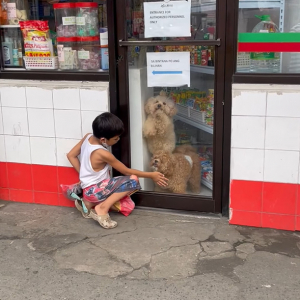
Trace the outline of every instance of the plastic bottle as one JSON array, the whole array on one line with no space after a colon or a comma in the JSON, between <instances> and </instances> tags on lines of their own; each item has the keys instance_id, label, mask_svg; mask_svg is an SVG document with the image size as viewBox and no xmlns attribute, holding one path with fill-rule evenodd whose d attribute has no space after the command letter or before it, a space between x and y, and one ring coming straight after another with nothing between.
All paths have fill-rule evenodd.
<instances>
[{"instance_id":1,"label":"plastic bottle","mask_svg":"<svg viewBox=\"0 0 300 300\"><path fill-rule=\"evenodd\" d=\"M250 72L257 73L280 73L280 53L268 52L251 52L250 55ZM254 28L252 32L255 33L272 33L279 32L277 25L272 21L269 15L265 15L259 16L255 16L261 20Z\"/></svg>"},{"instance_id":2,"label":"plastic bottle","mask_svg":"<svg viewBox=\"0 0 300 300\"><path fill-rule=\"evenodd\" d=\"M12 43L10 37L8 36L8 32L6 31L5 33L4 42L2 42L3 55L4 65L7 66L12 66L13 64L12 46Z\"/></svg>"}]
</instances>

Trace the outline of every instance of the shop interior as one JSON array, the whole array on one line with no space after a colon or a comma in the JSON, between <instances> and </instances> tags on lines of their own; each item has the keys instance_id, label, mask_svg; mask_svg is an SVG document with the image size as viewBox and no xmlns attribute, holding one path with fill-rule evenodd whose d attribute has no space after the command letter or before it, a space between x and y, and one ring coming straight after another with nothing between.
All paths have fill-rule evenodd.
<instances>
[{"instance_id":1,"label":"shop interior","mask_svg":"<svg viewBox=\"0 0 300 300\"><path fill-rule=\"evenodd\" d=\"M196 188L188 183L186 189L179 191L169 188L165 190L157 189L150 180L142 180L142 186L144 190L172 193L182 193L212 197L213 185L213 148L214 120L215 52L214 46L156 46L152 47L131 47L128 51L130 117L131 139L131 163L134 168L142 166L144 171L149 171L153 168L151 159L154 154L144 131L148 129L147 120L149 116L146 111L149 99L153 98L165 100L159 95L163 94L175 104L176 112L171 118L174 127L171 131L175 133L174 148L174 153L188 145L192 147L194 154L192 154L193 164L198 170L188 175L194 177ZM173 87L165 86L147 87L147 76L146 53L155 52L177 52L190 51L190 86L185 85ZM191 25L191 37L181 38L177 40L215 40L216 22L216 5L213 1L204 11L202 6L192 4ZM127 1L127 28L128 40L138 40L144 38L144 26L143 5L144 1ZM154 40L171 40L166 38L155 38ZM167 130L166 135L172 134Z\"/></svg>"}]
</instances>

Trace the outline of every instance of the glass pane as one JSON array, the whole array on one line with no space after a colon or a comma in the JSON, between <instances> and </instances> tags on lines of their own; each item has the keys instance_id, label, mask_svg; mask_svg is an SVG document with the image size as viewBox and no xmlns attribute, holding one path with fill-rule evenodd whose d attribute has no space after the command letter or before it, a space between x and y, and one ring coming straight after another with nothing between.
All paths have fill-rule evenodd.
<instances>
[{"instance_id":1,"label":"glass pane","mask_svg":"<svg viewBox=\"0 0 300 300\"><path fill-rule=\"evenodd\" d=\"M37 70L79 72L81 71L90 72L108 71L108 54L107 21L106 0L102 0L91 2L81 2L77 1L67 2L36 0L3 0L1 3L0 26L4 69L15 70Z\"/></svg>"},{"instance_id":2,"label":"glass pane","mask_svg":"<svg viewBox=\"0 0 300 300\"><path fill-rule=\"evenodd\" d=\"M300 0L273 0L267 1L239 0L238 39L237 72L266 73L300 73L300 49L299 45L300 37L300 16L299 12L300 8Z\"/></svg>"},{"instance_id":3,"label":"glass pane","mask_svg":"<svg viewBox=\"0 0 300 300\"><path fill-rule=\"evenodd\" d=\"M214 112L214 47L177 46L167 47L159 46L155 47L135 47L129 48L129 86L131 149L131 167L145 171L160 171L170 180L169 188L163 190L156 186L150 179L141 179L142 190L172 193L183 193L212 196L213 164L213 134ZM164 63L165 54L169 61L175 56L174 63L182 57L187 57L186 65L180 65L183 69L187 66L189 81L184 77L181 71L162 71L151 71ZM155 81L162 84L151 84ZM160 76L157 81L156 76Z\"/></svg>"},{"instance_id":4,"label":"glass pane","mask_svg":"<svg viewBox=\"0 0 300 300\"><path fill-rule=\"evenodd\" d=\"M158 36L160 37L152 36L156 40L165 40L169 39L173 40L178 38L188 40L215 40L216 24L216 0L209 1L205 1L197 0L195 1L191 1L191 6L188 15L189 31L188 36L183 36L179 34L178 37L169 37L166 33L164 37ZM149 22L160 22L163 17L169 17L165 10L155 10L155 5L149 18L145 18L144 5L146 3L159 3L166 4L169 2L162 0L127 0L127 31L128 39L140 39L145 38L145 28ZM170 13L173 18L166 19L168 20L175 20L173 24L183 17L183 12L176 15L175 12L173 16L172 11ZM172 21L165 23L167 26L172 26Z\"/></svg>"}]
</instances>

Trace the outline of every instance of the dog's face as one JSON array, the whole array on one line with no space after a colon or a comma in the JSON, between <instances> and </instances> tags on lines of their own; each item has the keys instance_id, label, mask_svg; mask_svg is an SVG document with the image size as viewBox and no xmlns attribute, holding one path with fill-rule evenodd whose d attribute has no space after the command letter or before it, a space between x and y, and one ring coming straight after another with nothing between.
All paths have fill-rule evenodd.
<instances>
[{"instance_id":1,"label":"dog's face","mask_svg":"<svg viewBox=\"0 0 300 300\"><path fill-rule=\"evenodd\" d=\"M173 173L173 164L171 154L166 152L160 151L156 153L155 153L152 158L150 164L152 171L156 172L160 172L165 175L167 175Z\"/></svg>"},{"instance_id":2,"label":"dog's face","mask_svg":"<svg viewBox=\"0 0 300 300\"><path fill-rule=\"evenodd\" d=\"M177 112L177 110L174 102L170 99L165 96L163 96L159 95L159 96L149 98L146 103L145 107L145 111L148 115L150 114L154 116L158 116L164 114L170 117L174 116Z\"/></svg>"}]
</instances>

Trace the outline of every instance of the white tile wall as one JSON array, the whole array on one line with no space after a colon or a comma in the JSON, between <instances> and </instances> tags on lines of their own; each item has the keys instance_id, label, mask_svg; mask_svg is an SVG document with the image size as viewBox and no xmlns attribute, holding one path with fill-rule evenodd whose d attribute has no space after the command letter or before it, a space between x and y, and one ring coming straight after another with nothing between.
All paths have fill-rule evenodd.
<instances>
[{"instance_id":1,"label":"white tile wall","mask_svg":"<svg viewBox=\"0 0 300 300\"><path fill-rule=\"evenodd\" d=\"M269 92L268 94L267 101L267 116L289 117L300 117L300 93L273 92Z\"/></svg>"},{"instance_id":2,"label":"white tile wall","mask_svg":"<svg viewBox=\"0 0 300 300\"><path fill-rule=\"evenodd\" d=\"M81 111L82 125L82 134L83 136L88 133L92 133L92 123L96 117L100 114L101 114L101 112L93 111Z\"/></svg>"},{"instance_id":3,"label":"white tile wall","mask_svg":"<svg viewBox=\"0 0 300 300\"><path fill-rule=\"evenodd\" d=\"M299 151L289 151L269 150L265 150L265 156L264 177L264 181L268 182L291 183L298 183L299 159Z\"/></svg>"},{"instance_id":4,"label":"white tile wall","mask_svg":"<svg viewBox=\"0 0 300 300\"><path fill-rule=\"evenodd\" d=\"M35 137L30 137L30 141L31 155L32 164L49 165L56 165L56 145L55 138Z\"/></svg>"},{"instance_id":5,"label":"white tile wall","mask_svg":"<svg viewBox=\"0 0 300 300\"><path fill-rule=\"evenodd\" d=\"M6 156L5 141L4 135L0 135L0 161L2 162L6 162Z\"/></svg>"},{"instance_id":6,"label":"white tile wall","mask_svg":"<svg viewBox=\"0 0 300 300\"><path fill-rule=\"evenodd\" d=\"M80 139L82 138L81 121L81 115L79 110L54 110L55 126L56 137L63 138L67 138Z\"/></svg>"},{"instance_id":7,"label":"white tile wall","mask_svg":"<svg viewBox=\"0 0 300 300\"><path fill-rule=\"evenodd\" d=\"M53 108L52 90L50 89L45 89L34 87L26 87L26 89L27 107L36 108Z\"/></svg>"},{"instance_id":8,"label":"white tile wall","mask_svg":"<svg viewBox=\"0 0 300 300\"><path fill-rule=\"evenodd\" d=\"M243 148L260 149L264 149L265 137L265 117L245 116L232 116L232 148Z\"/></svg>"},{"instance_id":9,"label":"white tile wall","mask_svg":"<svg viewBox=\"0 0 300 300\"><path fill-rule=\"evenodd\" d=\"M26 107L26 98L25 87L3 87L0 89L1 95L1 102L2 106L13 107Z\"/></svg>"},{"instance_id":10,"label":"white tile wall","mask_svg":"<svg viewBox=\"0 0 300 300\"><path fill-rule=\"evenodd\" d=\"M60 166L67 166L67 167L71 166L71 165L66 156L69 151L81 140L77 139L62 139L58 138L56 139L57 157L57 165Z\"/></svg>"},{"instance_id":11,"label":"white tile wall","mask_svg":"<svg viewBox=\"0 0 300 300\"><path fill-rule=\"evenodd\" d=\"M4 134L11 135L20 135L27 136L29 135L28 126L27 108L11 107L2 107L3 120Z\"/></svg>"},{"instance_id":12,"label":"white tile wall","mask_svg":"<svg viewBox=\"0 0 300 300\"><path fill-rule=\"evenodd\" d=\"M232 106L232 115L234 116L238 115L253 116L265 116L266 110L266 99L267 93L262 91L256 92L258 91L233 91Z\"/></svg>"},{"instance_id":13,"label":"white tile wall","mask_svg":"<svg viewBox=\"0 0 300 300\"><path fill-rule=\"evenodd\" d=\"M266 117L266 141L265 145L266 149L281 150L293 150L300 151L300 118L275 117Z\"/></svg>"},{"instance_id":14,"label":"white tile wall","mask_svg":"<svg viewBox=\"0 0 300 300\"><path fill-rule=\"evenodd\" d=\"M31 164L30 144L29 137L27 136L19 136L5 135L5 139L6 157L8 162L23 163Z\"/></svg>"},{"instance_id":15,"label":"white tile wall","mask_svg":"<svg viewBox=\"0 0 300 300\"><path fill-rule=\"evenodd\" d=\"M3 134L4 133L3 124L2 109L0 106L0 134Z\"/></svg>"},{"instance_id":16,"label":"white tile wall","mask_svg":"<svg viewBox=\"0 0 300 300\"><path fill-rule=\"evenodd\" d=\"M53 109L28 108L29 131L30 136L43 137L55 137L54 118L54 114Z\"/></svg>"},{"instance_id":17,"label":"white tile wall","mask_svg":"<svg viewBox=\"0 0 300 300\"><path fill-rule=\"evenodd\" d=\"M108 99L108 92L107 90L101 91L89 89L80 89L81 110L100 111L104 112L108 111L108 101L105 99Z\"/></svg>"},{"instance_id":18,"label":"white tile wall","mask_svg":"<svg viewBox=\"0 0 300 300\"><path fill-rule=\"evenodd\" d=\"M236 90L233 91L232 107L231 166L231 179L236 179L285 183L300 183L300 168L299 164L300 152L300 90L294 91L292 87L288 88L273 87L272 85L260 89L260 85L248 85L248 91L246 86L245 91L241 90L239 86L235 85Z\"/></svg>"},{"instance_id":19,"label":"white tile wall","mask_svg":"<svg viewBox=\"0 0 300 300\"><path fill-rule=\"evenodd\" d=\"M80 98L79 89L57 89L53 90L53 98L54 108L57 109L80 110Z\"/></svg>"},{"instance_id":20,"label":"white tile wall","mask_svg":"<svg viewBox=\"0 0 300 300\"><path fill-rule=\"evenodd\" d=\"M71 166L65 155L80 141L84 133L91 132L91 124L95 117L102 112L108 110L108 87L101 83L68 82L64 83L62 82L16 81L11 82L12 87L8 85L7 81L3 80L0 83L0 161L5 161L21 163L28 163L48 165ZM12 83L16 82L16 86Z\"/></svg>"},{"instance_id":21,"label":"white tile wall","mask_svg":"<svg viewBox=\"0 0 300 300\"><path fill-rule=\"evenodd\" d=\"M241 180L245 180L262 181L263 179L264 155L264 150L254 149L241 149L233 148L231 151L231 179Z\"/></svg>"}]
</instances>

